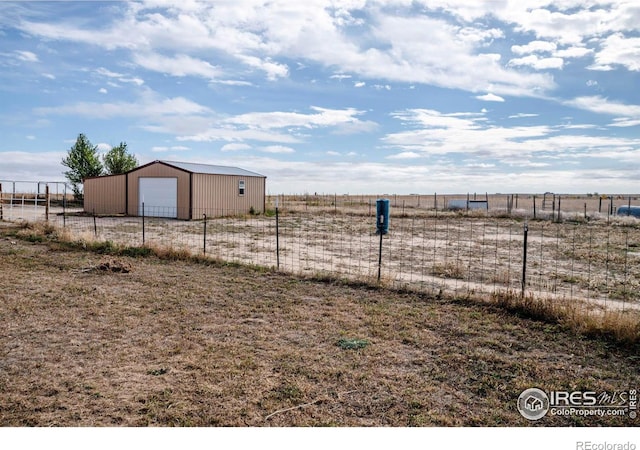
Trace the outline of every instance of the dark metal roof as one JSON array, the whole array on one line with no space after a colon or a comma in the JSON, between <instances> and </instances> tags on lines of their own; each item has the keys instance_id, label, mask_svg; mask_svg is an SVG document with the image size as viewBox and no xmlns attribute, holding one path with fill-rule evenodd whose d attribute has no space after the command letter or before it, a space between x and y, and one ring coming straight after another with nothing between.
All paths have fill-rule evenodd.
<instances>
[{"instance_id":1,"label":"dark metal roof","mask_svg":"<svg viewBox=\"0 0 640 450\"><path fill-rule=\"evenodd\" d=\"M266 177L260 174L243 169L235 167L204 164L168 161L158 161L158 162L181 169L188 172L195 173L204 174L227 175L262 177Z\"/></svg>"}]
</instances>

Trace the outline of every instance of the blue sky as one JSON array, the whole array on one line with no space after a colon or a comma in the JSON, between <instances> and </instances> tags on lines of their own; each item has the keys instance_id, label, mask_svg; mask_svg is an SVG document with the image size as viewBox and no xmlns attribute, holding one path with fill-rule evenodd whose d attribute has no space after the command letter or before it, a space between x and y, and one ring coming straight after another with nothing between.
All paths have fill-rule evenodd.
<instances>
[{"instance_id":1,"label":"blue sky","mask_svg":"<svg viewBox=\"0 0 640 450\"><path fill-rule=\"evenodd\" d=\"M82 132L103 152L123 141L142 163L159 159L239 166L265 175L270 193L451 193L482 192L639 193L640 172L640 3L634 0L518 0L470 1L466 0L382 1L277 0L153 1L132 2L0 2L0 180L62 180L65 168L59 163Z\"/></svg>"}]
</instances>

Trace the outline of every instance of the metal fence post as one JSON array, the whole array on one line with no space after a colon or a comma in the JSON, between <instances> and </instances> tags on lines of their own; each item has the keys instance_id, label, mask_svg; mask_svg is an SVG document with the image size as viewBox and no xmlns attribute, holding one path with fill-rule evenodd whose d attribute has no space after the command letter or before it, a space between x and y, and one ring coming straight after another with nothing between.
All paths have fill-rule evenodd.
<instances>
[{"instance_id":1,"label":"metal fence post","mask_svg":"<svg viewBox=\"0 0 640 450\"><path fill-rule=\"evenodd\" d=\"M204 227L203 234L203 255L206 255L206 248L207 228L207 218L206 214L203 214Z\"/></svg>"},{"instance_id":2,"label":"metal fence post","mask_svg":"<svg viewBox=\"0 0 640 450\"><path fill-rule=\"evenodd\" d=\"M562 220L561 213L561 197L562 196L558 195L558 200L557 217L557 221L559 224Z\"/></svg>"},{"instance_id":3,"label":"metal fence post","mask_svg":"<svg viewBox=\"0 0 640 450\"><path fill-rule=\"evenodd\" d=\"M95 208L93 211L93 218L94 232L94 236L97 237L97 226L96 219Z\"/></svg>"},{"instance_id":4,"label":"metal fence post","mask_svg":"<svg viewBox=\"0 0 640 450\"><path fill-rule=\"evenodd\" d=\"M145 244L145 209L144 202L142 202L142 239L143 247Z\"/></svg>"},{"instance_id":5,"label":"metal fence post","mask_svg":"<svg viewBox=\"0 0 640 450\"><path fill-rule=\"evenodd\" d=\"M609 197L610 201L609 214L612 215L613 215L614 210L613 201L613 196L611 196Z\"/></svg>"},{"instance_id":6,"label":"metal fence post","mask_svg":"<svg viewBox=\"0 0 640 450\"><path fill-rule=\"evenodd\" d=\"M66 188L66 182L64 186L63 201L63 228L66 228L66 195L67 197Z\"/></svg>"},{"instance_id":7,"label":"metal fence post","mask_svg":"<svg viewBox=\"0 0 640 450\"><path fill-rule=\"evenodd\" d=\"M601 213L602 203L602 198L600 195L599 200L598 214L599 213Z\"/></svg>"},{"instance_id":8,"label":"metal fence post","mask_svg":"<svg viewBox=\"0 0 640 450\"><path fill-rule=\"evenodd\" d=\"M2 183L0 183L0 221L3 220L3 200L2 187Z\"/></svg>"},{"instance_id":9,"label":"metal fence post","mask_svg":"<svg viewBox=\"0 0 640 450\"><path fill-rule=\"evenodd\" d=\"M46 185L45 186L45 221L48 222L49 220L50 200L50 195L49 188L48 184Z\"/></svg>"},{"instance_id":10,"label":"metal fence post","mask_svg":"<svg viewBox=\"0 0 640 450\"><path fill-rule=\"evenodd\" d=\"M379 244L379 251L378 268L378 272L377 279L379 283L381 279L382 254L383 234L381 230L379 233L380 237Z\"/></svg>"},{"instance_id":11,"label":"metal fence post","mask_svg":"<svg viewBox=\"0 0 640 450\"><path fill-rule=\"evenodd\" d=\"M276 226L276 250L277 268L279 271L280 265L280 259L279 238L279 213L278 202L278 198L276 198L275 204L276 204L275 208Z\"/></svg>"},{"instance_id":12,"label":"metal fence post","mask_svg":"<svg viewBox=\"0 0 640 450\"><path fill-rule=\"evenodd\" d=\"M528 231L528 225L525 221L524 227L523 244L523 255L522 278L522 299L525 295L526 281L526 277L527 255Z\"/></svg>"}]
</instances>

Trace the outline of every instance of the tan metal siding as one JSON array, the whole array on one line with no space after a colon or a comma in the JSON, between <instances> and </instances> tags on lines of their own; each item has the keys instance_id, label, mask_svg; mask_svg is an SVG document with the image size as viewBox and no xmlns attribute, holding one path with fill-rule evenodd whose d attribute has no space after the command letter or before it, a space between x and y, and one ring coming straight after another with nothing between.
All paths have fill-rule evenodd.
<instances>
[{"instance_id":1,"label":"tan metal siding","mask_svg":"<svg viewBox=\"0 0 640 450\"><path fill-rule=\"evenodd\" d=\"M264 212L265 177L258 177L227 175L193 174L193 219L201 218L203 213L209 216L215 216L239 214L247 214L252 206L256 213ZM238 191L240 179L245 181L245 193L242 197Z\"/></svg>"},{"instance_id":2,"label":"tan metal siding","mask_svg":"<svg viewBox=\"0 0 640 450\"><path fill-rule=\"evenodd\" d=\"M138 197L139 183L138 179L141 177L173 177L177 178L177 217L180 219L190 219L190 173L159 163L142 166L141 168L128 173L128 214L133 216L137 215L138 209Z\"/></svg>"},{"instance_id":3,"label":"tan metal siding","mask_svg":"<svg viewBox=\"0 0 640 450\"><path fill-rule=\"evenodd\" d=\"M102 214L122 214L126 213L125 174L119 175L91 178L84 180L83 188L84 196L84 210L89 213Z\"/></svg>"}]
</instances>

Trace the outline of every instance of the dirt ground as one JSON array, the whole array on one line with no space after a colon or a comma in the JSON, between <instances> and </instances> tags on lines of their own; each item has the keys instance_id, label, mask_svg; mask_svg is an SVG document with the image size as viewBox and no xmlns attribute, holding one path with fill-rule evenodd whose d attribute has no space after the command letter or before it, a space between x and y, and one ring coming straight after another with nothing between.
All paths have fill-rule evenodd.
<instances>
[{"instance_id":1,"label":"dirt ground","mask_svg":"<svg viewBox=\"0 0 640 450\"><path fill-rule=\"evenodd\" d=\"M639 348L624 349L605 342L577 337L555 325L525 319L486 305L363 286L322 282L243 266L143 258L114 257L73 250L56 243L31 243L6 235L6 228L0 228L0 423L4 426L457 426L489 426L638 426L639 420L626 417L561 417L548 415L535 423L523 418L516 409L517 398L524 389L606 391L611 393L640 387Z\"/></svg>"},{"instance_id":2,"label":"dirt ground","mask_svg":"<svg viewBox=\"0 0 640 450\"><path fill-rule=\"evenodd\" d=\"M276 239L276 219L269 215L214 218L206 221L183 221L161 218L148 218L143 222L139 217L104 217L70 216L64 223L58 215L50 223L65 231L75 240L91 241L110 241L118 245L168 247L229 261L278 268L283 271L303 275L322 274L362 281L376 282L380 262L380 275L386 282L432 294L465 295L473 293L484 295L522 289L524 220L507 217L488 217L484 214L428 213L392 219L390 233L383 237L382 256L379 260L380 239L375 233L375 220L365 215L334 213L330 211L300 211L281 214ZM528 231L526 293L537 297L572 302L579 301L613 310L640 309L640 271L634 269L640 261L640 220L622 217L609 224L606 220L555 223L540 220L527 223Z\"/></svg>"}]
</instances>

